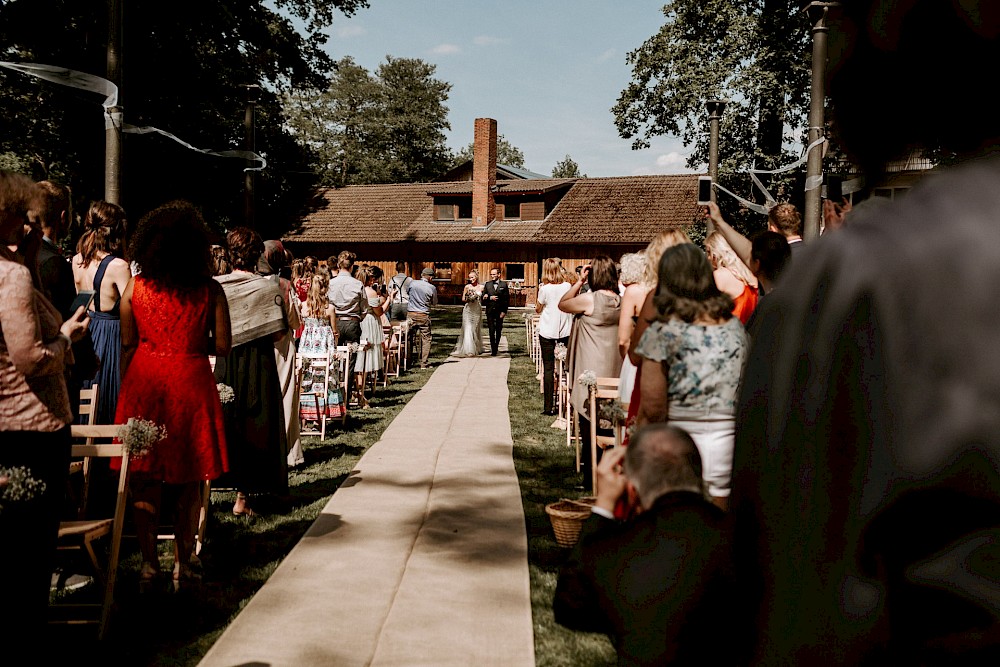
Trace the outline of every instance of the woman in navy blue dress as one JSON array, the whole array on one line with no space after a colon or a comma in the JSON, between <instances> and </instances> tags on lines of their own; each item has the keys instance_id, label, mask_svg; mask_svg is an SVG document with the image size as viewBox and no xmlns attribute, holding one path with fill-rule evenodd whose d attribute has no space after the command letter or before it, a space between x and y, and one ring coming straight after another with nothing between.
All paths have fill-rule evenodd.
<instances>
[{"instance_id":1,"label":"woman in navy blue dress","mask_svg":"<svg viewBox=\"0 0 1000 667\"><path fill-rule=\"evenodd\" d=\"M121 332L119 314L119 301L131 277L129 265L120 255L125 226L125 214L121 206L105 201L97 201L91 205L84 219L86 230L77 245L77 252L72 262L76 291L91 290L95 292L89 315L91 322L90 329L95 353L100 360L100 366L95 379L83 382L83 389L96 383L98 387L98 399L93 423L112 424L114 420L120 385Z\"/></svg>"}]
</instances>

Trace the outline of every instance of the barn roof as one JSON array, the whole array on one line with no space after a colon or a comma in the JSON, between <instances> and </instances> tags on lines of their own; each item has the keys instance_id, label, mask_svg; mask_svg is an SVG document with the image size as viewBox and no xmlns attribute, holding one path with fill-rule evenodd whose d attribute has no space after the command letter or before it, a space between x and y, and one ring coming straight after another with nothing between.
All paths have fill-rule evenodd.
<instances>
[{"instance_id":1,"label":"barn roof","mask_svg":"<svg viewBox=\"0 0 1000 667\"><path fill-rule=\"evenodd\" d=\"M313 210L303 216L298 227L287 234L283 240L294 243L363 242L511 242L588 244L607 243L645 243L657 232L688 225L697 218L697 174L567 179L507 180L497 182L499 194L509 193L546 192L569 187L544 220L498 220L484 229L474 227L471 220L435 221L433 195L471 195L471 182L362 185L323 189L318 192Z\"/></svg>"}]
</instances>

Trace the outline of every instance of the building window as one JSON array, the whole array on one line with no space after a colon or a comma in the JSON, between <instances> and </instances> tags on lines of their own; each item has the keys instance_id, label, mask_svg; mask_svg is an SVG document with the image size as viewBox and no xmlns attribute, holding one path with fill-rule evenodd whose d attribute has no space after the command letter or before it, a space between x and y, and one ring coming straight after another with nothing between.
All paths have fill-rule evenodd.
<instances>
[{"instance_id":1,"label":"building window","mask_svg":"<svg viewBox=\"0 0 1000 667\"><path fill-rule=\"evenodd\" d=\"M472 220L472 201L470 197L469 199L460 199L457 205L458 215L458 219L463 220Z\"/></svg>"},{"instance_id":2,"label":"building window","mask_svg":"<svg viewBox=\"0 0 1000 667\"><path fill-rule=\"evenodd\" d=\"M455 207L451 204L440 204L435 206L436 220L441 221L453 221L455 218Z\"/></svg>"},{"instance_id":3,"label":"building window","mask_svg":"<svg viewBox=\"0 0 1000 667\"><path fill-rule=\"evenodd\" d=\"M521 219L520 202L507 201L500 204L503 208L503 214L502 218L508 220L517 220Z\"/></svg>"},{"instance_id":4,"label":"building window","mask_svg":"<svg viewBox=\"0 0 1000 667\"><path fill-rule=\"evenodd\" d=\"M524 264L505 264L505 279L509 281L523 281L525 277L525 269Z\"/></svg>"},{"instance_id":5,"label":"building window","mask_svg":"<svg viewBox=\"0 0 1000 667\"><path fill-rule=\"evenodd\" d=\"M452 276L452 263L446 263L434 262L434 280L445 280L450 281Z\"/></svg>"}]
</instances>

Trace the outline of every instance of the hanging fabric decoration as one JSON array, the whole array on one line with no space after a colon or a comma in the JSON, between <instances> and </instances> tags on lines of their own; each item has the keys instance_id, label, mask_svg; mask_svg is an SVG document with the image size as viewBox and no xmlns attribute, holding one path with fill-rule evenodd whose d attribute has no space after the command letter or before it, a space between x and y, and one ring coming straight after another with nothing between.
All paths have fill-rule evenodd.
<instances>
[{"instance_id":1,"label":"hanging fabric decoration","mask_svg":"<svg viewBox=\"0 0 1000 667\"><path fill-rule=\"evenodd\" d=\"M713 182L713 186L731 196L747 208L755 212L765 215L778 203L759 179L758 174L779 174L794 170L806 163L810 152L820 146L826 141L825 137L820 137L808 145L802 156L793 163L771 170L752 169L749 173L753 184L760 190L764 197L765 201L763 205L755 203L739 196L717 183ZM822 177L808 177L805 186L806 191L819 187L822 183Z\"/></svg>"},{"instance_id":2,"label":"hanging fabric decoration","mask_svg":"<svg viewBox=\"0 0 1000 667\"><path fill-rule=\"evenodd\" d=\"M238 158L259 162L260 166L244 168L244 171L260 171L266 168L267 164L266 160L256 152L241 150L215 151L198 148L163 130L153 127L138 127L122 123L122 112L113 109L118 105L118 87L113 82L98 76L66 68L34 63L19 63L0 61L0 66L51 82L70 87L104 95L106 99L101 103L105 110L105 128L109 129L113 127L124 133L136 134L140 135L154 133L164 136L189 149L203 154L227 158Z\"/></svg>"}]
</instances>

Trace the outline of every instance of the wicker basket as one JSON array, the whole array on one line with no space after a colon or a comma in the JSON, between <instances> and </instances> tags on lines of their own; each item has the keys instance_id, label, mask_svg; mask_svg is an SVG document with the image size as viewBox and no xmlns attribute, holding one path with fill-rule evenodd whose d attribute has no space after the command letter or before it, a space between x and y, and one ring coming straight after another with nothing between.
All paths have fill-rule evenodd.
<instances>
[{"instance_id":1,"label":"wicker basket","mask_svg":"<svg viewBox=\"0 0 1000 667\"><path fill-rule=\"evenodd\" d=\"M546 505L545 509L551 521L556 541L561 547L571 547L575 545L578 539L583 523L589 516L596 499L592 497L586 497L578 500L562 499L557 502Z\"/></svg>"}]
</instances>

